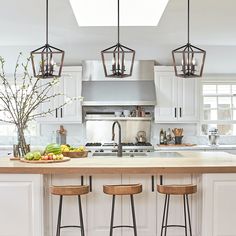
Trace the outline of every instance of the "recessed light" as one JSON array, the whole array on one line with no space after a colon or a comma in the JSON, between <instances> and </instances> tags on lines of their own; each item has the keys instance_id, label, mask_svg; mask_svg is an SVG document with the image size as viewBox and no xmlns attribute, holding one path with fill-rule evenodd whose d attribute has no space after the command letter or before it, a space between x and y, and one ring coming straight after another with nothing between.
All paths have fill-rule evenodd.
<instances>
[{"instance_id":1,"label":"recessed light","mask_svg":"<svg viewBox=\"0 0 236 236\"><path fill-rule=\"evenodd\" d=\"M169 0L120 0L120 22L121 26L157 26L166 7ZM114 0L70 0L71 5L75 16L79 26L117 26L117 13L116 8L117 2Z\"/></svg>"}]
</instances>

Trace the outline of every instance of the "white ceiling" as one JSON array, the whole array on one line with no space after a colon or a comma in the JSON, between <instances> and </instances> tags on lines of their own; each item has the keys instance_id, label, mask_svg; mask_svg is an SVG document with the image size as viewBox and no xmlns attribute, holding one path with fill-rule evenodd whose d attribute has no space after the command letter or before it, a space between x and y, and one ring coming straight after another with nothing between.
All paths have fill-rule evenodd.
<instances>
[{"instance_id":1,"label":"white ceiling","mask_svg":"<svg viewBox=\"0 0 236 236\"><path fill-rule=\"evenodd\" d=\"M202 48L207 50L206 69L207 72L221 72L236 73L236 30L235 26L236 20L236 0L191 0L191 43ZM76 65L82 60L100 59L100 51L103 49L116 43L116 27L78 27L77 23L70 5L69 0L49 0L50 6L50 43L55 46L62 48L66 51L65 63L68 65ZM43 45L45 41L45 0L0 0L1 7L0 22L0 54L11 64L17 56L18 52L22 51L26 57L29 51ZM171 64L171 50L181 45L186 43L186 8L187 0L169 0L169 2L158 26L159 27L122 27L121 32L121 39L122 43L136 50L137 55L136 59L148 59L155 60L161 64ZM130 17L132 17L132 12L135 8L130 10ZM139 17L145 17L145 12ZM149 0L144 0L147 4Z\"/></svg>"}]
</instances>

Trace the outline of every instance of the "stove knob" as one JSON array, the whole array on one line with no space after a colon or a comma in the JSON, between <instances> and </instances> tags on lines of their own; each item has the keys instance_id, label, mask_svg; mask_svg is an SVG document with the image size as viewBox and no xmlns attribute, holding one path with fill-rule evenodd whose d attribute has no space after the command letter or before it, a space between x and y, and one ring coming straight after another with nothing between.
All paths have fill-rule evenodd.
<instances>
[{"instance_id":1,"label":"stove knob","mask_svg":"<svg viewBox=\"0 0 236 236\"><path fill-rule=\"evenodd\" d=\"M100 152L97 150L95 150L95 152Z\"/></svg>"},{"instance_id":2,"label":"stove knob","mask_svg":"<svg viewBox=\"0 0 236 236\"><path fill-rule=\"evenodd\" d=\"M135 148L134 152L138 152L137 148L136 150Z\"/></svg>"},{"instance_id":3,"label":"stove knob","mask_svg":"<svg viewBox=\"0 0 236 236\"><path fill-rule=\"evenodd\" d=\"M140 152L143 152L143 150L140 150Z\"/></svg>"},{"instance_id":4,"label":"stove knob","mask_svg":"<svg viewBox=\"0 0 236 236\"><path fill-rule=\"evenodd\" d=\"M128 151L131 152L133 152L133 150Z\"/></svg>"},{"instance_id":5,"label":"stove knob","mask_svg":"<svg viewBox=\"0 0 236 236\"><path fill-rule=\"evenodd\" d=\"M100 152L104 152L103 148L102 150L101 148Z\"/></svg>"}]
</instances>

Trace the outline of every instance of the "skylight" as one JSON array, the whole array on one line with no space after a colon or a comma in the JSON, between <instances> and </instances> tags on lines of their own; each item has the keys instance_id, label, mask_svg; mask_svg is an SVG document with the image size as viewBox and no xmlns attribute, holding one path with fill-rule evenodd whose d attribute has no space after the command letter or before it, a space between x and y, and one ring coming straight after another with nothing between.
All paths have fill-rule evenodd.
<instances>
[{"instance_id":1,"label":"skylight","mask_svg":"<svg viewBox=\"0 0 236 236\"><path fill-rule=\"evenodd\" d=\"M169 0L120 0L120 22L121 26L157 26L166 7ZM79 26L117 26L117 0L70 0L70 2Z\"/></svg>"}]
</instances>

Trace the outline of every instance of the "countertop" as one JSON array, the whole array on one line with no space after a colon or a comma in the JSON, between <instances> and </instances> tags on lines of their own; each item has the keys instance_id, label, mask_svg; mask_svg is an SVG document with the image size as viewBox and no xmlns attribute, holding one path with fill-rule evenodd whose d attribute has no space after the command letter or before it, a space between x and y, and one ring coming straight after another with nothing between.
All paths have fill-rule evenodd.
<instances>
[{"instance_id":1,"label":"countertop","mask_svg":"<svg viewBox=\"0 0 236 236\"><path fill-rule=\"evenodd\" d=\"M68 174L72 173L91 174L115 174L119 173L124 174L134 174L177 173L236 173L236 155L232 155L224 152L196 152L184 151L179 153L181 157L158 157L158 152L154 153L149 157L124 157L120 158L116 157L109 157L83 158L71 159L69 162L40 164L25 163L18 161L12 161L7 158L0 158L0 173L18 173L22 174L26 173L35 174Z\"/></svg>"},{"instance_id":2,"label":"countertop","mask_svg":"<svg viewBox=\"0 0 236 236\"><path fill-rule=\"evenodd\" d=\"M205 150L209 151L218 150L236 150L236 145L203 145L185 146L167 146L169 145L163 146L165 145L160 146L156 145L155 148L156 151L164 150L162 151L169 150L201 150Z\"/></svg>"}]
</instances>

